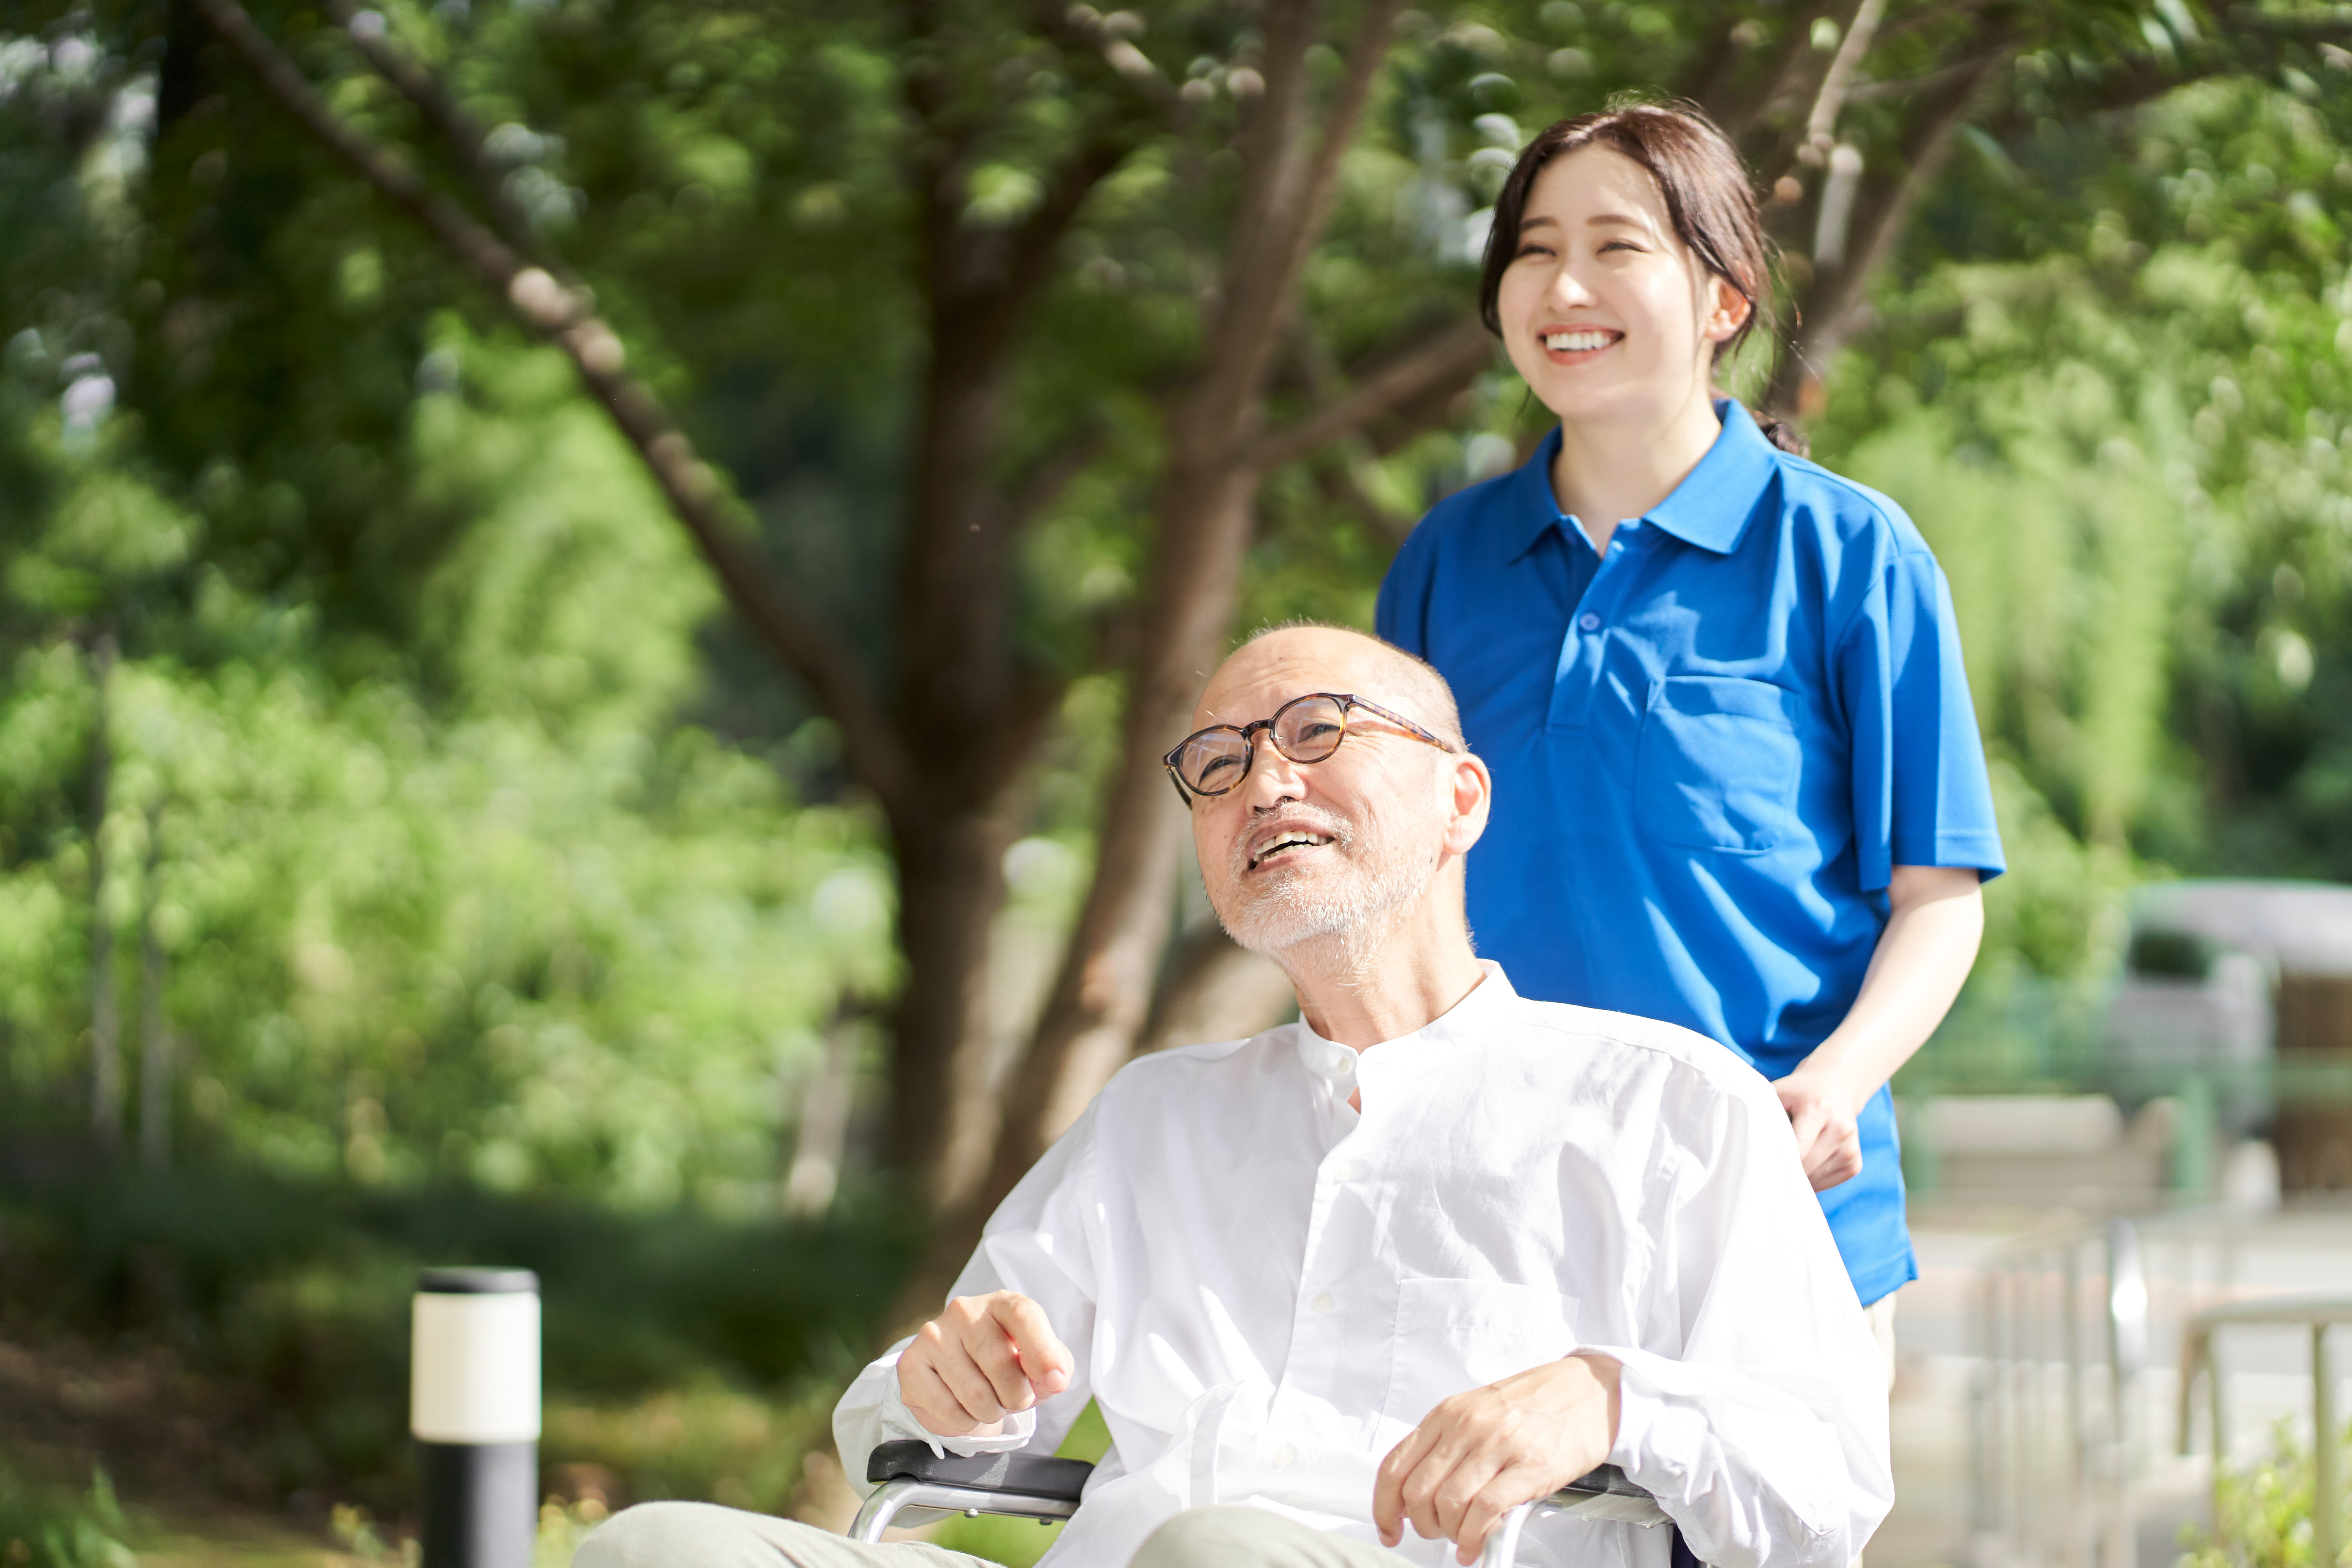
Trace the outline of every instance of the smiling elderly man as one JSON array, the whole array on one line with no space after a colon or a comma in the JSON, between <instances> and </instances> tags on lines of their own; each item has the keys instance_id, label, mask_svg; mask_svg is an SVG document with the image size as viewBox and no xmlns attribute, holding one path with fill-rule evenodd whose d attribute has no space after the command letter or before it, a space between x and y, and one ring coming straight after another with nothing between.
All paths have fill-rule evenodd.
<instances>
[{"instance_id":1,"label":"smiling elderly man","mask_svg":"<svg viewBox=\"0 0 2352 1568\"><path fill-rule=\"evenodd\" d=\"M1246 1040L1175 1048L1129 1064L997 1211L943 1313L861 1375L835 1411L835 1437L852 1476L879 1441L919 1436L960 1453L1052 1448L1091 1398L1114 1440L1048 1563L1076 1568L1359 1568L1472 1560L1498 1516L1610 1460L1655 1494L1697 1559L1718 1568L1845 1568L1890 1504L1883 1367L1769 1086L1720 1046L1671 1025L1521 999L1498 967L1476 960L1464 917L1464 859L1486 822L1490 775L1463 745L1451 693L1429 668L1360 633L1303 626L1260 635L1217 671L1169 766L1188 803L1206 890L1234 940L1276 959L1295 983L1302 1019ZM696 1504L628 1510L583 1545L577 1568L841 1568L977 1563L922 1543L861 1545L787 1522ZM1521 1561L1667 1568L1668 1531L1566 1518L1523 1541Z\"/></svg>"}]
</instances>

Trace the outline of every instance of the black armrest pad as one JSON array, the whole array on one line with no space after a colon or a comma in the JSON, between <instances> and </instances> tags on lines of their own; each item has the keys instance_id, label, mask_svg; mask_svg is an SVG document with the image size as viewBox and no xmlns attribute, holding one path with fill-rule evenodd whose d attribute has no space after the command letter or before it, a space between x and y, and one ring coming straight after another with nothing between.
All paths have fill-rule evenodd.
<instances>
[{"instance_id":1,"label":"black armrest pad","mask_svg":"<svg viewBox=\"0 0 2352 1568\"><path fill-rule=\"evenodd\" d=\"M1605 1494L1632 1498L1651 1498L1653 1494L1626 1477L1619 1467L1603 1464L1570 1484L1562 1490L1589 1494Z\"/></svg>"},{"instance_id":2,"label":"black armrest pad","mask_svg":"<svg viewBox=\"0 0 2352 1568\"><path fill-rule=\"evenodd\" d=\"M882 1443L870 1453L866 1479L877 1483L907 1479L982 1490L1076 1501L1094 1466L1084 1461L1016 1453L964 1457L934 1455L927 1443L909 1439Z\"/></svg>"}]
</instances>

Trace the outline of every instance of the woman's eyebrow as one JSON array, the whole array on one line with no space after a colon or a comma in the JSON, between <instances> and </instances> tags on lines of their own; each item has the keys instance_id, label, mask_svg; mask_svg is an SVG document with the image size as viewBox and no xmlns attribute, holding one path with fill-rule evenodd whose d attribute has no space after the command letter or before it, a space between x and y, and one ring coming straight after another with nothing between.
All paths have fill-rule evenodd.
<instances>
[{"instance_id":1,"label":"woman's eyebrow","mask_svg":"<svg viewBox=\"0 0 2352 1568\"><path fill-rule=\"evenodd\" d=\"M1649 225L1640 217L1613 213L1603 213L1590 216L1585 220L1587 226L1615 226L1646 228Z\"/></svg>"}]
</instances>

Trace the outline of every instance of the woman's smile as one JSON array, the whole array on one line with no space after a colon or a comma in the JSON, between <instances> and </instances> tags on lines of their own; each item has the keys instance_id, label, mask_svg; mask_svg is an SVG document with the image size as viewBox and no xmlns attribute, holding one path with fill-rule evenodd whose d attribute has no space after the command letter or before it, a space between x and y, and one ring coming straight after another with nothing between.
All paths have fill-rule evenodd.
<instances>
[{"instance_id":1,"label":"woman's smile","mask_svg":"<svg viewBox=\"0 0 2352 1568\"><path fill-rule=\"evenodd\" d=\"M1617 330L1587 326L1578 327L1546 326L1538 334L1547 357L1553 364L1572 365L1586 363L1622 341L1624 334Z\"/></svg>"}]
</instances>

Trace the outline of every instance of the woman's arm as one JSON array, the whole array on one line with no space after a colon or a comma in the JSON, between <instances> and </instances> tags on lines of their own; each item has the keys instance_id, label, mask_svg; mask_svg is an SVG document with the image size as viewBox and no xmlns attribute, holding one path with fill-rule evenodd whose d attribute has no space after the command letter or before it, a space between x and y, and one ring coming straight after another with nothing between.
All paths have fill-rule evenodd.
<instances>
[{"instance_id":1,"label":"woman's arm","mask_svg":"<svg viewBox=\"0 0 2352 1568\"><path fill-rule=\"evenodd\" d=\"M1920 1047L1948 1013L1978 953L1983 923L1979 873L1975 868L1895 865L1888 890L1891 913L1853 1005L1843 1022L1793 1072L1774 1085L1792 1123L1807 1175L1816 1191L1840 1184L1863 1168L1856 1118L1868 1100Z\"/></svg>"}]
</instances>

